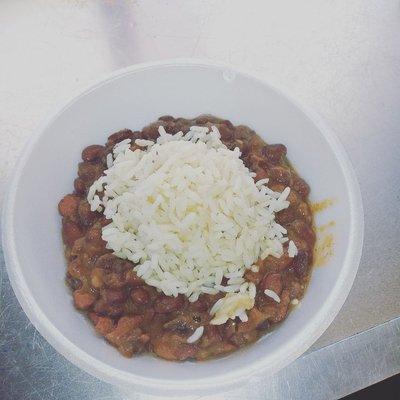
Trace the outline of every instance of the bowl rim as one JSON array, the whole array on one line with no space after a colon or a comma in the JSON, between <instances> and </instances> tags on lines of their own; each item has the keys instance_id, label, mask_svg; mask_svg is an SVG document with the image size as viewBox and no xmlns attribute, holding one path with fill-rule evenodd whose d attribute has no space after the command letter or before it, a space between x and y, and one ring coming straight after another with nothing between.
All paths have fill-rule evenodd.
<instances>
[{"instance_id":1,"label":"bowl rim","mask_svg":"<svg viewBox=\"0 0 400 400\"><path fill-rule=\"evenodd\" d=\"M115 71L103 77L71 97L64 105L50 115L36 129L26 145L9 181L2 214L2 242L8 275L13 289L20 304L34 326L47 341L61 354L70 361L87 372L110 383L125 386L135 386L145 391L157 389L181 391L228 387L261 372L269 376L275 373L303 354L322 334L329 326L345 302L355 278L361 257L364 231L364 218L361 194L354 169L340 141L315 111L300 103L285 91L255 74L246 70L223 63L191 58L179 58L160 61L136 64ZM170 67L202 67L225 71L242 76L268 88L289 101L307 117L318 129L327 142L342 171L348 191L350 210L350 227L349 240L343 266L330 296L325 303L298 334L294 335L286 344L285 348L272 354L268 365L262 357L250 365L241 366L231 371L224 371L214 377L192 379L183 381L168 379L146 378L110 366L89 355L85 351L69 341L51 322L37 304L24 278L17 255L13 222L15 213L14 206L16 193L23 170L35 145L47 127L53 123L60 115L74 103L91 92L115 79L147 70Z\"/></svg>"}]
</instances>

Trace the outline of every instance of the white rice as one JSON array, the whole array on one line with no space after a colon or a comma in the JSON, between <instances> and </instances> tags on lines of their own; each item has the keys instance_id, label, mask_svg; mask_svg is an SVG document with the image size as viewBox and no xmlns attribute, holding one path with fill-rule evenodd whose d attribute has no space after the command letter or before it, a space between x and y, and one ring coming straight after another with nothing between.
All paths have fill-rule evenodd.
<instances>
[{"instance_id":1,"label":"white rice","mask_svg":"<svg viewBox=\"0 0 400 400\"><path fill-rule=\"evenodd\" d=\"M268 289L265 289L264 291L265 295L266 295L271 298L278 303L280 303L281 300L277 293L272 290Z\"/></svg>"},{"instance_id":2,"label":"white rice","mask_svg":"<svg viewBox=\"0 0 400 400\"><path fill-rule=\"evenodd\" d=\"M193 343L199 340L203 334L204 330L204 328L205 327L201 326L197 328L191 336L187 339L187 343Z\"/></svg>"},{"instance_id":3,"label":"white rice","mask_svg":"<svg viewBox=\"0 0 400 400\"><path fill-rule=\"evenodd\" d=\"M257 272L255 262L270 255L280 257L283 253L283 243L287 242L286 230L275 222L275 213L287 207L290 188L286 187L282 193L274 192L267 187L267 178L255 183L254 176L242 162L239 149L229 150L221 141L218 129L194 126L186 133L169 134L160 126L160 137L155 141L136 139L135 143L144 149L132 151L130 138L122 141L114 147L112 157L107 157L107 171L88 190L88 199L92 210L100 210L112 222L103 228L102 237L117 256L135 262L135 271L148 284L170 296L185 295L193 303L202 293L213 294L220 292L226 293L225 297L211 309L212 324L222 324L229 318L239 317L242 321L247 319L246 311L254 306L256 286L243 280L247 268ZM289 255L297 252L294 242L289 241ZM225 277L228 283L221 284ZM99 192L104 192L101 200Z\"/></svg>"},{"instance_id":4,"label":"white rice","mask_svg":"<svg viewBox=\"0 0 400 400\"><path fill-rule=\"evenodd\" d=\"M292 240L290 240L288 246L288 253L289 257L294 257L298 254L298 250L295 244Z\"/></svg>"}]
</instances>

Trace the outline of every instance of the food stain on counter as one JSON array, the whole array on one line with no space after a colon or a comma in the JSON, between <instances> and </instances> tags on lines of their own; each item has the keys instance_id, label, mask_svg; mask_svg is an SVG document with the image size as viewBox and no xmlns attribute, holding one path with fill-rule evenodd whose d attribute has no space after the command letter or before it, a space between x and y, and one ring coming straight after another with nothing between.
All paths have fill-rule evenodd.
<instances>
[{"instance_id":1,"label":"food stain on counter","mask_svg":"<svg viewBox=\"0 0 400 400\"><path fill-rule=\"evenodd\" d=\"M317 267L326 265L333 254L334 242L334 237L332 233L332 229L335 225L335 221L332 221L316 227L317 238L314 249L314 266ZM328 198L318 202L311 203L310 206L314 214L321 212L332 206L334 203L333 199Z\"/></svg>"}]
</instances>

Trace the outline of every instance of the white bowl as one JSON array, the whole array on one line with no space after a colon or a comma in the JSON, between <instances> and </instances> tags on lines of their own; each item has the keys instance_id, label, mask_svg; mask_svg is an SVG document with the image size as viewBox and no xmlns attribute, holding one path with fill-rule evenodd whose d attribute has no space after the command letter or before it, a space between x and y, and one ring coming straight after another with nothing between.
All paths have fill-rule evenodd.
<instances>
[{"instance_id":1,"label":"white bowl","mask_svg":"<svg viewBox=\"0 0 400 400\"><path fill-rule=\"evenodd\" d=\"M138 65L117 72L77 96L46 122L36 133L18 163L5 204L3 218L3 243L10 280L17 297L27 315L41 334L66 358L88 372L111 383L157 394L208 393L242 383L251 376L272 374L297 358L320 336L332 321L343 304L355 277L361 253L363 232L363 214L359 188L351 165L339 142L319 119L280 91L261 80L228 67L200 61L176 61ZM130 359L124 358L111 346L95 334L89 322L73 307L71 295L64 282L66 268L60 232L61 224L56 205L62 196L71 191L82 149L89 144L105 142L108 135L122 128L139 129L163 115L192 117L204 113L210 113L251 127L270 143L284 143L288 148L289 159L312 188L312 200L334 199L334 205L316 218L317 225L330 220L336 221L332 230L335 242L333 255L324 267L315 269L308 289L300 307L292 312L280 327L256 343L225 358L203 362L172 363L146 355Z\"/></svg>"}]
</instances>

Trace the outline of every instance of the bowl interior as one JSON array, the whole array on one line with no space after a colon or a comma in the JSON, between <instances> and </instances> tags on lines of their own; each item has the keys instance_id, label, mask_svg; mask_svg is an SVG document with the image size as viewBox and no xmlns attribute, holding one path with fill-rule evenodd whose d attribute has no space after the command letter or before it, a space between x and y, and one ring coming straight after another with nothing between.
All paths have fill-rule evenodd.
<instances>
[{"instance_id":1,"label":"bowl interior","mask_svg":"<svg viewBox=\"0 0 400 400\"><path fill-rule=\"evenodd\" d=\"M261 366L267 370L274 371L293 359L310 344L322 323L327 319L331 320L336 312L338 298L336 294L350 270L357 268L345 262L352 228L351 189L346 181L344 168L328 141L308 116L279 92L244 74L227 73L224 69L199 65L169 65L129 71L98 85L77 98L47 124L21 163L10 207L12 214L10 223L14 246L14 259L10 267L14 283L28 307L33 304L35 311L34 321L44 335L65 355L80 365L103 375L123 376L137 383L148 381L189 383L205 379L209 382L216 382L224 376L241 376ZM161 115L170 114L175 116L192 117L202 113L211 113L230 120L235 124L248 124L269 143L284 143L288 148L288 155L301 176L305 178L312 188L312 200L334 199L334 205L316 218L317 225L333 220L334 254L323 268L316 268L304 300L280 327L254 345L225 358L201 363L171 363L148 356L126 359L96 334L83 315L74 309L70 294L64 282L66 264L63 253L57 204L64 194L71 192L82 148L90 144L103 144L109 134L123 128L139 129Z\"/></svg>"}]
</instances>

